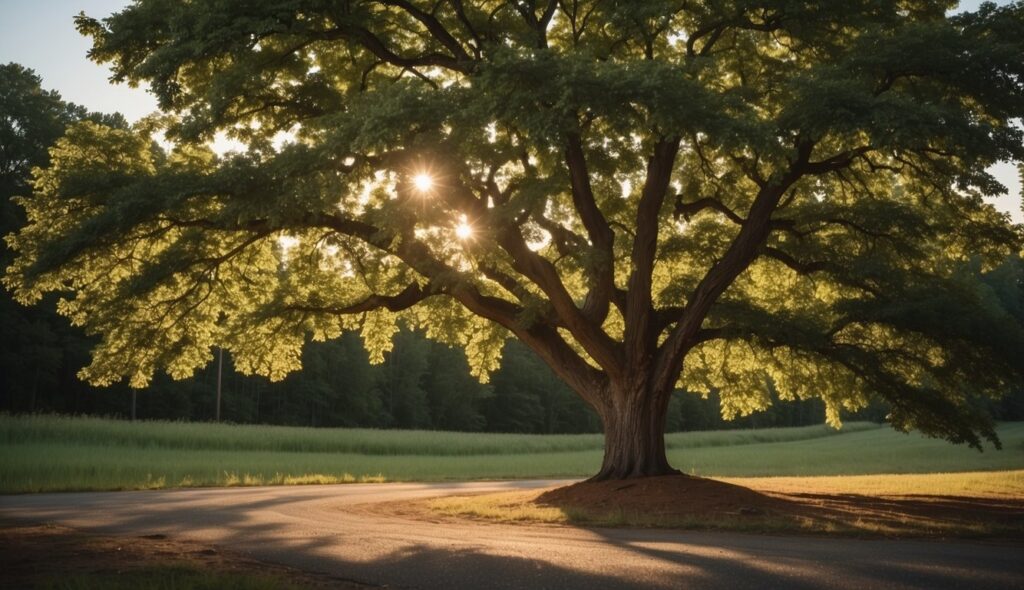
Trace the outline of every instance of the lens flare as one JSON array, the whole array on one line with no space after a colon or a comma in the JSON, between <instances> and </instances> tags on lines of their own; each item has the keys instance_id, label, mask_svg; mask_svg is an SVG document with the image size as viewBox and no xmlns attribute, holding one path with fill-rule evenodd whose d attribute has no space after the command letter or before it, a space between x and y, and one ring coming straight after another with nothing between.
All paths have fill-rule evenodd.
<instances>
[{"instance_id":1,"label":"lens flare","mask_svg":"<svg viewBox=\"0 0 1024 590\"><path fill-rule=\"evenodd\" d=\"M428 192L433 187L434 183L432 176L426 173L417 173L412 180L413 184L417 191L422 192Z\"/></svg>"},{"instance_id":2,"label":"lens flare","mask_svg":"<svg viewBox=\"0 0 1024 590\"><path fill-rule=\"evenodd\" d=\"M456 236L461 240L465 240L471 238L474 232L473 228L464 220L458 224L455 229Z\"/></svg>"}]
</instances>

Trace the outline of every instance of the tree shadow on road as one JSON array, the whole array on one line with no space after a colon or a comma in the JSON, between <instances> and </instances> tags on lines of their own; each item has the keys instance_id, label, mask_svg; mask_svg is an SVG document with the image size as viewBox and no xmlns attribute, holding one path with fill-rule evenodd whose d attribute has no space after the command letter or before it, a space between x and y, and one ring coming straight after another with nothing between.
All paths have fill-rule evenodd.
<instances>
[{"instance_id":1,"label":"tree shadow on road","mask_svg":"<svg viewBox=\"0 0 1024 590\"><path fill-rule=\"evenodd\" d=\"M49 521L100 533L135 536L158 534L220 546L256 559L369 585L414 588L534 588L587 589L632 587L667 588L705 588L784 587L798 590L823 587L872 587L894 585L928 588L955 587L1015 587L1024 576L1015 548L941 544L933 542L779 537L710 532L569 527L529 527L475 523L425 523L399 518L379 517L347 509L351 505L341 502L337 485L297 490L231 490L188 490L81 495L82 502L74 502L70 494L26 498L26 509L14 510L0 497L0 517L9 521Z\"/></svg>"}]
</instances>

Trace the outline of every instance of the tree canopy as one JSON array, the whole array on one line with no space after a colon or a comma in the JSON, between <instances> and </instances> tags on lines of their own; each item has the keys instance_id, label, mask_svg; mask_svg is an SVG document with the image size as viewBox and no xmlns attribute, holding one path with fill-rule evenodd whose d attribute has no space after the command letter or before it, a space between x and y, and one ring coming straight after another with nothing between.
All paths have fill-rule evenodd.
<instances>
[{"instance_id":1,"label":"tree canopy","mask_svg":"<svg viewBox=\"0 0 1024 590\"><path fill-rule=\"evenodd\" d=\"M126 377L140 387L159 369L183 378L210 361L215 345L230 350L238 369L279 378L299 368L303 343L360 329L372 359L381 360L401 322L463 348L481 380L497 367L503 342L512 335L531 348L601 415L612 447L643 447L626 455L657 455L669 396L675 386L719 394L726 414L743 415L769 404L773 387L782 399L821 397L830 421L880 395L890 404L890 423L978 446L982 437L997 440L979 399L1001 393L1020 376L1024 331L976 276L1021 249L1021 230L982 199L1006 190L985 169L996 161L1024 162L1024 59L1024 4L983 5L977 12L946 16L954 2L874 0L814 3L769 0L612 2L582 1L248 0L244 2L142 0L102 20L79 16L78 29L93 39L92 59L112 64L115 81L149 84L164 112L126 131L86 121L70 127L33 180L34 193L22 199L29 225L7 239L19 255L4 279L23 303L61 291L60 311L102 339L82 376L101 385ZM605 476L649 475L667 469L663 450L652 460L606 456ZM218 158L204 145L222 132L246 144L246 151ZM166 151L152 141L157 130L176 144Z\"/></svg>"}]
</instances>

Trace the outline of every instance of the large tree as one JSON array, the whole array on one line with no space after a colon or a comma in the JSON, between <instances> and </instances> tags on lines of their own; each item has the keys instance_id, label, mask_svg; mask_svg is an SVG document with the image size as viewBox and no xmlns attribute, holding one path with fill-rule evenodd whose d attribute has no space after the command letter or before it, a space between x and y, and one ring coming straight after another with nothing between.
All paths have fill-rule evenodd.
<instances>
[{"instance_id":1,"label":"large tree","mask_svg":"<svg viewBox=\"0 0 1024 590\"><path fill-rule=\"evenodd\" d=\"M239 369L278 378L298 368L302 343L360 328L373 358L381 360L400 321L422 329L432 338L461 345L480 378L497 366L503 341L513 335L532 349L602 417L607 445L598 479L669 474L662 436L671 390L717 391L727 415L745 414L769 404L771 383L781 398L823 398L829 422L881 395L891 407L890 423L980 447L982 438L997 440L981 398L1003 392L1017 375L1024 336L969 266L992 267L1021 246L1021 229L982 200L1005 189L984 170L996 161L1024 161L1019 119L1024 113L1024 4L982 6L978 12L947 16L955 2L920 0L511 1L413 0L141 0L102 21L80 15L77 27L93 39L92 59L112 65L115 81L149 84L165 114L126 132L88 123L70 127L24 200L30 223L9 241L20 254L5 280L28 304L50 291L67 292L59 310L103 339L83 377L101 385L126 377L140 387L160 368L182 378L210 360L214 346L229 349ZM222 132L248 145L245 152L218 158L202 145ZM159 128L177 145L165 155L150 139Z\"/></svg>"}]
</instances>

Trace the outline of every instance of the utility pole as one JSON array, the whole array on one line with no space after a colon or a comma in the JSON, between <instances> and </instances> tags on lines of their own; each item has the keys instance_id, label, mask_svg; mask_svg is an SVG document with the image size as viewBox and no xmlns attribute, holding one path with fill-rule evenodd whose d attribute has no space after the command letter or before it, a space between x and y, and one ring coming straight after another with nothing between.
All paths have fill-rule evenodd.
<instances>
[{"instance_id":1,"label":"utility pole","mask_svg":"<svg viewBox=\"0 0 1024 590\"><path fill-rule=\"evenodd\" d=\"M223 348L218 346L218 365L217 374L216 397L216 402L215 421L220 422L221 410L222 384L223 354Z\"/></svg>"}]
</instances>

